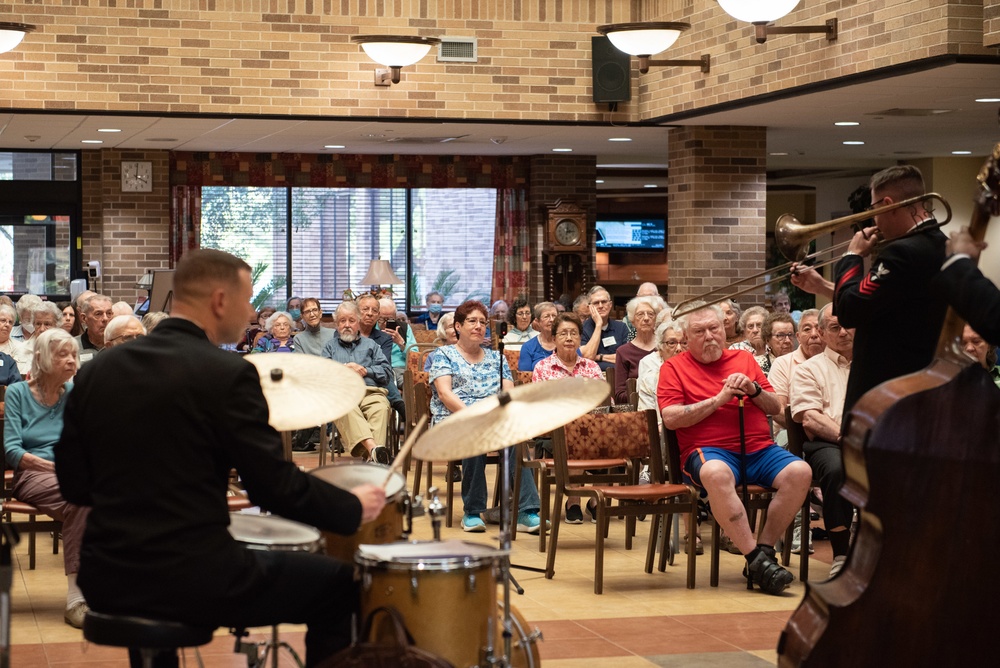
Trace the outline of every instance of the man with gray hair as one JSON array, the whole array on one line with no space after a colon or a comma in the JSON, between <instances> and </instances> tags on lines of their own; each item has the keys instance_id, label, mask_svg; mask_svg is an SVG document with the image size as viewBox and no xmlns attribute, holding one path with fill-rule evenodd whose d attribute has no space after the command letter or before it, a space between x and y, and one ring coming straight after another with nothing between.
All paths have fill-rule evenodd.
<instances>
[{"instance_id":1,"label":"man with gray hair","mask_svg":"<svg viewBox=\"0 0 1000 668\"><path fill-rule=\"evenodd\" d=\"M406 355L410 349L416 350L416 342L411 328L405 322L398 319L395 303L388 297L379 298L379 307L378 328L392 338L393 343L390 360L397 388L402 389L403 379L406 366Z\"/></svg>"},{"instance_id":2,"label":"man with gray hair","mask_svg":"<svg viewBox=\"0 0 1000 668\"><path fill-rule=\"evenodd\" d=\"M823 511L824 523L829 535L833 556L829 577L837 576L844 564L849 547L849 530L853 517L853 505L839 494L845 480L840 441L844 402L853 356L854 330L842 327L829 304L820 311L819 327L826 346L824 351L798 366L792 375L790 403L792 419L802 424L808 440L803 445L803 455L810 466L823 494Z\"/></svg>"},{"instance_id":3,"label":"man with gray hair","mask_svg":"<svg viewBox=\"0 0 1000 668\"><path fill-rule=\"evenodd\" d=\"M84 301L81 311L81 317L87 329L76 339L80 348L80 367L93 359L95 355L105 348L104 330L112 316L112 301L109 297L98 294L93 294Z\"/></svg>"},{"instance_id":4,"label":"man with gray hair","mask_svg":"<svg viewBox=\"0 0 1000 668\"><path fill-rule=\"evenodd\" d=\"M139 318L134 315L128 315L118 315L112 318L108 323L104 331L105 341L105 347L110 348L135 339L148 333Z\"/></svg>"},{"instance_id":5,"label":"man with gray hair","mask_svg":"<svg viewBox=\"0 0 1000 668\"><path fill-rule=\"evenodd\" d=\"M752 354L744 350L725 348L724 316L718 306L704 306L677 320L688 339L689 350L667 359L661 368L657 396L664 427L675 431L684 475L706 491L715 519L746 559L745 577L769 594L779 595L794 579L793 575L777 563L773 546L791 522L805 499L813 475L807 463L771 442L768 416L778 413L780 403ZM775 490L759 540L755 539L737 490L745 472L745 483L766 486Z\"/></svg>"},{"instance_id":6,"label":"man with gray hair","mask_svg":"<svg viewBox=\"0 0 1000 668\"><path fill-rule=\"evenodd\" d=\"M601 286L595 286L587 293L590 299L589 308L590 317L584 322L581 339L581 356L596 361L603 371L614 367L616 359L615 354L619 346L623 345L627 342L628 330L624 323L610 317L613 303L609 292Z\"/></svg>"},{"instance_id":7,"label":"man with gray hair","mask_svg":"<svg viewBox=\"0 0 1000 668\"><path fill-rule=\"evenodd\" d=\"M386 465L390 464L390 455L385 445L389 412L389 403L387 397L387 386L392 376L392 370L379 345L369 338L362 336L360 330L361 314L355 302L345 301L339 305L334 314L336 329L335 336L323 347L322 356L344 364L359 375L365 381L366 393L359 405L346 415L334 421L346 449L350 450L352 456L361 457Z\"/></svg>"}]
</instances>

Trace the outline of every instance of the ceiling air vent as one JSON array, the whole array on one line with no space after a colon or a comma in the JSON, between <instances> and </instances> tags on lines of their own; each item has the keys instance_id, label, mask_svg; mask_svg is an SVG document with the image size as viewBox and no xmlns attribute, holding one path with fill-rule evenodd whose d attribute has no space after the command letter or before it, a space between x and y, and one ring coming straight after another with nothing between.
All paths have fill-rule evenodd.
<instances>
[{"instance_id":1,"label":"ceiling air vent","mask_svg":"<svg viewBox=\"0 0 1000 668\"><path fill-rule=\"evenodd\" d=\"M438 47L437 62L469 62L473 63L477 62L477 38L473 37L441 37Z\"/></svg>"}]
</instances>

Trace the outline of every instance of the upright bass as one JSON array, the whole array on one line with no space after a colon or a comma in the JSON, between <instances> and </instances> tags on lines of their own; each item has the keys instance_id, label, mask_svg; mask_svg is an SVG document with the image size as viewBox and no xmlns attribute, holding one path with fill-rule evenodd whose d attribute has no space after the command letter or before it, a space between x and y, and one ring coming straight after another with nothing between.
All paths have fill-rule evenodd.
<instances>
[{"instance_id":1,"label":"upright bass","mask_svg":"<svg viewBox=\"0 0 1000 668\"><path fill-rule=\"evenodd\" d=\"M846 481L842 494L860 509L858 533L844 568L834 580L806 585L806 596L790 618L778 644L779 666L961 666L994 665L998 654L996 638L984 629L995 621L1000 600L1000 532L991 520L1000 492L1000 391L984 369L964 355L958 344L964 322L949 309L933 362L925 370L890 380L862 396L846 419L842 448ZM990 216L1000 215L1000 148L998 144L978 176L979 189L970 228L973 238L982 240Z\"/></svg>"}]
</instances>

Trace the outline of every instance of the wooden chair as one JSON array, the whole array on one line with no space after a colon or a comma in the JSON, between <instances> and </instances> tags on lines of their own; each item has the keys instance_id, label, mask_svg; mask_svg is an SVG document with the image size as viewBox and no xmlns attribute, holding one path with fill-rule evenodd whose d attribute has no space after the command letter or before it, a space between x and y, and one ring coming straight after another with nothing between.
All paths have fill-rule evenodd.
<instances>
[{"instance_id":1,"label":"wooden chair","mask_svg":"<svg viewBox=\"0 0 1000 668\"><path fill-rule=\"evenodd\" d=\"M615 395L615 367L611 366L604 370L603 374L607 383L609 386L612 399Z\"/></svg>"},{"instance_id":2,"label":"wooden chair","mask_svg":"<svg viewBox=\"0 0 1000 668\"><path fill-rule=\"evenodd\" d=\"M633 378L629 378L626 382L627 386L628 398L629 405L636 409L638 408L638 404L637 379Z\"/></svg>"},{"instance_id":3,"label":"wooden chair","mask_svg":"<svg viewBox=\"0 0 1000 668\"><path fill-rule=\"evenodd\" d=\"M435 339L437 334L436 330L420 329L413 328L413 333L415 341L419 344L431 344Z\"/></svg>"},{"instance_id":4,"label":"wooden chair","mask_svg":"<svg viewBox=\"0 0 1000 668\"><path fill-rule=\"evenodd\" d=\"M503 353L513 374L516 373L519 367L520 348L519 346L516 350L504 349Z\"/></svg>"},{"instance_id":5,"label":"wooden chair","mask_svg":"<svg viewBox=\"0 0 1000 668\"><path fill-rule=\"evenodd\" d=\"M800 571L799 576L800 581L804 582L808 581L809 567L809 545L811 513L810 502L811 494L807 494L801 513ZM790 407L786 405L785 412L786 430L788 437L788 452L804 459L803 445L808 439L802 424L793 420ZM790 553L791 548L790 541L786 541L782 552L786 550ZM815 480L812 486L816 486Z\"/></svg>"},{"instance_id":6,"label":"wooden chair","mask_svg":"<svg viewBox=\"0 0 1000 668\"><path fill-rule=\"evenodd\" d=\"M765 524L767 517L767 508L774 495L774 489L751 484L747 486L748 492L748 518L751 530L758 534ZM719 524L712 515L709 507L709 518L713 521L712 538L712 545L710 573L710 586L717 587L719 576L719 559L721 532ZM663 427L667 443L669 461L673 462L676 458L678 472L683 464L680 459L679 446L675 431ZM782 557L782 565L787 566L790 559L790 545L793 528L791 523L785 532L784 541L788 547L783 550ZM692 523L689 533L689 541L696 532ZM689 554L693 549L693 542L689 547ZM737 491L741 491L742 485L737 485ZM759 523L756 515L760 511Z\"/></svg>"},{"instance_id":7,"label":"wooden chair","mask_svg":"<svg viewBox=\"0 0 1000 668\"><path fill-rule=\"evenodd\" d=\"M697 492L693 486L666 483L655 412L651 410L605 414L587 414L554 432L553 444L556 478L555 507L561 506L563 495L577 495L594 499L596 503L595 595L603 592L603 567L605 543L611 515L626 518L625 547L631 549L633 529L637 515L653 515L656 519L652 522L646 558L645 572L652 573L660 517L664 517L668 525L673 514L688 513L691 522L696 522ZM617 459L627 461L624 474L613 471L599 473L571 472L569 462L582 463L584 458ZM553 578L561 515L555 512L546 568L546 578ZM694 531L689 534L689 555L686 586L693 589L695 581ZM638 462L647 457L653 462L651 484L638 485ZM611 500L618 500L618 506L610 506Z\"/></svg>"},{"instance_id":8,"label":"wooden chair","mask_svg":"<svg viewBox=\"0 0 1000 668\"><path fill-rule=\"evenodd\" d=\"M15 528L19 533L28 535L28 548L29 570L34 570L36 563L36 534L42 532L51 532L53 539L53 554L59 554L59 533L62 527L62 522L50 517L31 504L13 498L13 471L8 469L5 456L0 456L3 478L3 489L0 510L4 522ZM3 421L0 421L0 443L3 438ZM15 515L24 517L26 519L14 519Z\"/></svg>"}]
</instances>

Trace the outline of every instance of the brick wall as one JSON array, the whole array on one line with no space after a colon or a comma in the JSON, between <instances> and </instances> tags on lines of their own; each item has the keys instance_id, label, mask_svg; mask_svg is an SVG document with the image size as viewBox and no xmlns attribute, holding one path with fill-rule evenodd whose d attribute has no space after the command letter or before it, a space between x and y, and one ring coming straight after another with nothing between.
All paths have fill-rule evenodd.
<instances>
[{"instance_id":1,"label":"brick wall","mask_svg":"<svg viewBox=\"0 0 1000 668\"><path fill-rule=\"evenodd\" d=\"M984 0L983 5L984 31L983 45L989 47L1000 47L1000 0Z\"/></svg>"},{"instance_id":2,"label":"brick wall","mask_svg":"<svg viewBox=\"0 0 1000 668\"><path fill-rule=\"evenodd\" d=\"M597 207L595 183L596 177L596 160L594 156L546 156L533 156L531 160L531 183L528 198L528 215L532 245L531 272L529 283L532 300L555 299L560 295L550 295L545 280L545 265L543 255L547 222L548 208L559 200L576 203L586 211L588 216L588 234L589 248L594 249L594 224ZM589 281L595 274L593 250L591 250L586 266Z\"/></svg>"},{"instance_id":3,"label":"brick wall","mask_svg":"<svg viewBox=\"0 0 1000 668\"><path fill-rule=\"evenodd\" d=\"M996 54L984 46L984 21L996 35L996 3L977 0L850 1L800 4L781 25L814 24L835 16L840 20L840 39L829 44L819 35L780 35L759 46L753 42L751 28L732 19L713 2L686 0L639 0L599 3L592 0L336 0L67 0L18 0L0 5L4 16L39 26L16 50L0 58L0 78L9 83L0 94L0 108L397 117L432 117L577 121L607 120L607 113L591 99L591 38L597 25L635 20L689 20L693 26L664 57L689 58L710 52L713 70L708 76L693 68L655 68L637 80L639 93L616 118L630 120L649 118L941 54ZM478 37L479 63L436 63L434 52L403 72L403 84L381 89L373 86L373 64L350 37L364 32Z\"/></svg>"},{"instance_id":4,"label":"brick wall","mask_svg":"<svg viewBox=\"0 0 1000 668\"><path fill-rule=\"evenodd\" d=\"M97 287L115 301L124 300L132 304L139 293L134 287L135 282L149 268L169 268L168 240L169 236L168 151L99 150L82 153L83 191L83 266L93 259L102 263L102 278ZM153 189L151 193L121 193L121 160L150 160L153 164Z\"/></svg>"},{"instance_id":5,"label":"brick wall","mask_svg":"<svg viewBox=\"0 0 1000 668\"><path fill-rule=\"evenodd\" d=\"M668 212L669 220L668 257L670 280L667 298L672 305L705 292L709 288L720 287L764 269L766 254L766 129L746 127L712 127L686 126L671 130L669 142ZM738 297L738 302L745 307L756 303L763 304L763 294L754 293Z\"/></svg>"}]
</instances>

